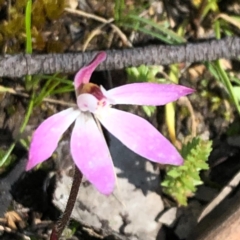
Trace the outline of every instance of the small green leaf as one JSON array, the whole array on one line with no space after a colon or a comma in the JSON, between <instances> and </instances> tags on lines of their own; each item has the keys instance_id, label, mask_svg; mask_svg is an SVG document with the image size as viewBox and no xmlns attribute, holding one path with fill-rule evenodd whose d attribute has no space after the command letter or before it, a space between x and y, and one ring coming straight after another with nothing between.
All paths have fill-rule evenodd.
<instances>
[{"instance_id":1,"label":"small green leaf","mask_svg":"<svg viewBox=\"0 0 240 240\"><path fill-rule=\"evenodd\" d=\"M233 88L233 92L237 98L239 102L240 100L240 87L238 86L234 86Z\"/></svg>"},{"instance_id":2,"label":"small green leaf","mask_svg":"<svg viewBox=\"0 0 240 240\"><path fill-rule=\"evenodd\" d=\"M172 169L166 173L168 174L166 175L173 177L171 178L176 178L180 176L181 173L178 171L176 171L178 170L174 168Z\"/></svg>"},{"instance_id":3,"label":"small green leaf","mask_svg":"<svg viewBox=\"0 0 240 240\"><path fill-rule=\"evenodd\" d=\"M147 116L150 117L152 116L156 109L156 107L154 106L142 106L143 109Z\"/></svg>"}]
</instances>

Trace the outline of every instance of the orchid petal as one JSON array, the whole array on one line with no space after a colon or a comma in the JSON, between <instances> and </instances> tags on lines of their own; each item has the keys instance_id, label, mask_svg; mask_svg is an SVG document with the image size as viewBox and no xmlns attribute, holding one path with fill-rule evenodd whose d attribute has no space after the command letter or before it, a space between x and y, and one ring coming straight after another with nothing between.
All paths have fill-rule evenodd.
<instances>
[{"instance_id":1,"label":"orchid petal","mask_svg":"<svg viewBox=\"0 0 240 240\"><path fill-rule=\"evenodd\" d=\"M50 157L53 153L57 146L58 142L62 135L78 116L80 114L79 110L73 109L74 108L69 108L65 110L51 116L41 123L34 133L32 139L29 152L29 157L27 165L26 170L29 170L38 164L44 161Z\"/></svg>"},{"instance_id":2,"label":"orchid petal","mask_svg":"<svg viewBox=\"0 0 240 240\"><path fill-rule=\"evenodd\" d=\"M109 194L113 191L115 184L115 174L112 160L106 143L102 134L98 128L92 116L88 113L84 113L77 119L72 133L70 146L73 159L75 163L80 170L83 174L101 193L105 194Z\"/></svg>"},{"instance_id":3,"label":"orchid petal","mask_svg":"<svg viewBox=\"0 0 240 240\"><path fill-rule=\"evenodd\" d=\"M180 85L172 84L168 84L146 83L132 83L134 84L129 84L114 88L108 91L108 97L113 98L116 104L122 104L145 105L151 105L156 106L161 105L165 105L165 104L176 100L182 96L184 96L194 92L194 90Z\"/></svg>"},{"instance_id":4,"label":"orchid petal","mask_svg":"<svg viewBox=\"0 0 240 240\"><path fill-rule=\"evenodd\" d=\"M183 163L183 159L173 145L156 129L148 122L144 119L130 113L110 108L102 110L101 115L98 116L100 121L104 127L130 149L136 153L152 161L159 163L165 164L180 165Z\"/></svg>"},{"instance_id":5,"label":"orchid petal","mask_svg":"<svg viewBox=\"0 0 240 240\"><path fill-rule=\"evenodd\" d=\"M90 64L80 69L76 75L75 74L74 83L75 89L76 89L83 83L88 83L93 72L99 64L105 60L106 58L106 54L105 52L101 52L96 55L96 56Z\"/></svg>"},{"instance_id":6,"label":"orchid petal","mask_svg":"<svg viewBox=\"0 0 240 240\"><path fill-rule=\"evenodd\" d=\"M98 106L98 102L97 98L90 94L86 93L82 94L80 94L77 98L77 104L80 110L84 112L87 111L93 112L92 113L96 111Z\"/></svg>"}]
</instances>

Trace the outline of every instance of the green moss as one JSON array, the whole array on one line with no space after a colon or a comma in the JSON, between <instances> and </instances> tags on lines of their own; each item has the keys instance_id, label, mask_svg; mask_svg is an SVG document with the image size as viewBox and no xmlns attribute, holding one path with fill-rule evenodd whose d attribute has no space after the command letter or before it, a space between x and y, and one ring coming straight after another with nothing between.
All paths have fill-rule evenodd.
<instances>
[{"instance_id":1,"label":"green moss","mask_svg":"<svg viewBox=\"0 0 240 240\"><path fill-rule=\"evenodd\" d=\"M62 0L42 0L46 14L47 18L51 19L49 20L54 20L59 18L62 14L66 5L66 1Z\"/></svg>"},{"instance_id":2,"label":"green moss","mask_svg":"<svg viewBox=\"0 0 240 240\"><path fill-rule=\"evenodd\" d=\"M14 53L22 51L26 41L25 26L25 11L27 0L19 0L14 2L13 2L9 10L9 19L0 21L0 48L9 53ZM34 42L33 43L33 50L41 51L46 49L47 41L42 37L42 31L46 26L46 24L49 24L49 20L52 21L60 18L63 13L64 9L66 5L64 0L39 0L33 1L32 8L32 34ZM49 44L52 46L47 48L51 52L63 52L63 47L59 43ZM4 1L0 1L0 6L4 4Z\"/></svg>"}]
</instances>

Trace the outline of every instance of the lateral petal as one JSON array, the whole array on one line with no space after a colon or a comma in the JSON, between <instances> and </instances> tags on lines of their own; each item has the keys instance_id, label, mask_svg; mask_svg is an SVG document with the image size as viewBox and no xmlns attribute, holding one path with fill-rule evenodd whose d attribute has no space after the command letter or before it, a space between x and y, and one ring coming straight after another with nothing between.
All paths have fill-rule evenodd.
<instances>
[{"instance_id":1,"label":"lateral petal","mask_svg":"<svg viewBox=\"0 0 240 240\"><path fill-rule=\"evenodd\" d=\"M193 93L195 91L192 89L184 86L173 84L167 84L147 83L133 83L114 88L108 91L108 97L114 99L115 104L122 104L145 105L154 105L152 106L164 105L167 103L174 101L183 96Z\"/></svg>"},{"instance_id":2,"label":"lateral petal","mask_svg":"<svg viewBox=\"0 0 240 240\"><path fill-rule=\"evenodd\" d=\"M98 128L93 117L88 113L80 115L76 121L72 134L70 147L72 156L75 163L80 170L83 174L100 192L104 194L108 194L112 193L115 185L115 175L113 163L106 143L104 137Z\"/></svg>"},{"instance_id":3,"label":"lateral petal","mask_svg":"<svg viewBox=\"0 0 240 240\"><path fill-rule=\"evenodd\" d=\"M57 146L58 142L62 135L73 122L81 112L72 108L69 108L65 110L51 116L41 123L34 133L31 141L29 153L29 158L27 164L26 170L29 170L38 164L48 159L53 153Z\"/></svg>"},{"instance_id":4,"label":"lateral petal","mask_svg":"<svg viewBox=\"0 0 240 240\"><path fill-rule=\"evenodd\" d=\"M115 109L110 108L102 111L100 116L98 116L100 121L104 127L130 149L136 153L154 162L164 164L181 165L184 161L174 146L155 128L148 122L144 119L130 113L122 111Z\"/></svg>"},{"instance_id":5,"label":"lateral petal","mask_svg":"<svg viewBox=\"0 0 240 240\"><path fill-rule=\"evenodd\" d=\"M96 56L92 61L91 63L84 67L80 69L76 75L75 74L74 83L75 89L76 89L83 83L88 83L93 72L99 64L105 60L106 58L106 53L104 52L99 52Z\"/></svg>"}]
</instances>

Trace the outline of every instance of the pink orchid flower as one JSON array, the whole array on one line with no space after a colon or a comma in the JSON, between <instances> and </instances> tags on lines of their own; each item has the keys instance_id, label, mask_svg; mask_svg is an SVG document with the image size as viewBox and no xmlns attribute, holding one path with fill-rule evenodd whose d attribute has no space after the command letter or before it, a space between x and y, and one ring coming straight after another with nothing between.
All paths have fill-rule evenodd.
<instances>
[{"instance_id":1,"label":"pink orchid flower","mask_svg":"<svg viewBox=\"0 0 240 240\"><path fill-rule=\"evenodd\" d=\"M182 165L183 159L173 145L155 128L146 120L130 113L111 108L111 106L117 104L156 105L162 105L176 100L180 97L192 93L194 90L183 86L172 84L138 83L127 84L107 91L102 87L89 82L92 73L99 64L106 59L106 52L100 52L89 65L81 69L75 76L74 83L77 99L78 108L72 107L53 115L40 124L34 133L30 144L29 157L26 170L30 170L35 166L49 158L53 153L57 147L58 142L63 134L75 120L75 125L72 132L70 143L70 148L72 157L76 165L87 179L90 182L103 194L110 194L114 189L116 178L113 163L106 143L102 133L97 124L95 119L99 120L104 127L130 149L143 157L155 162L163 164Z\"/></svg>"}]
</instances>

